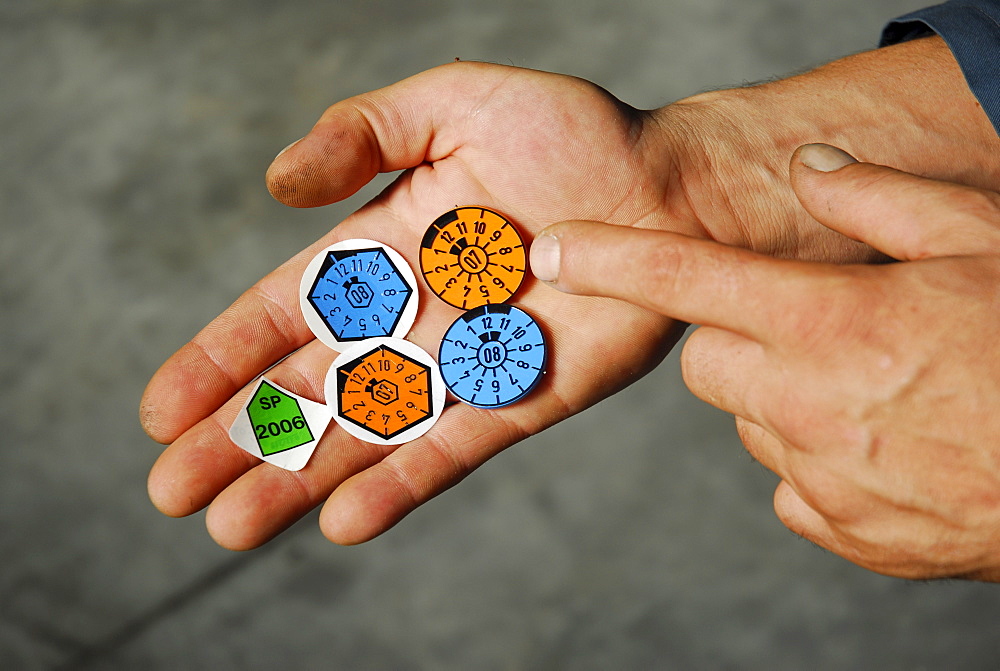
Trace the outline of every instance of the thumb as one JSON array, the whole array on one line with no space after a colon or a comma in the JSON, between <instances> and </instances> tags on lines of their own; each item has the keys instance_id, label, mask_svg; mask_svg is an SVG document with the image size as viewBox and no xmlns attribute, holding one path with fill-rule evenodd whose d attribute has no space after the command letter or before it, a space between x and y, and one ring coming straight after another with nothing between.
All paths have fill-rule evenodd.
<instances>
[{"instance_id":1,"label":"thumb","mask_svg":"<svg viewBox=\"0 0 1000 671\"><path fill-rule=\"evenodd\" d=\"M266 173L267 188L275 199L292 207L317 207L339 201L352 195L379 173L401 170L446 157L461 145L461 121L509 72L501 66L464 62L440 66L381 89L347 99L328 108L308 134L279 153Z\"/></svg>"},{"instance_id":2,"label":"thumb","mask_svg":"<svg viewBox=\"0 0 1000 671\"><path fill-rule=\"evenodd\" d=\"M790 168L791 183L803 207L822 224L900 260L915 260L931 257L993 253L1000 248L1000 194L920 177L875 164L861 163L842 150L822 143L801 146L792 157Z\"/></svg>"}]
</instances>

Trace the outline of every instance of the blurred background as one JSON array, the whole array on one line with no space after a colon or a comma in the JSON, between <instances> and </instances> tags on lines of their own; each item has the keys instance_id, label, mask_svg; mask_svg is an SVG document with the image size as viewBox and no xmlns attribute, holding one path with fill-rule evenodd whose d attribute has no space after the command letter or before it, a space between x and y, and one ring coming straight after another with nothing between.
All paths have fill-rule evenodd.
<instances>
[{"instance_id":1,"label":"blurred background","mask_svg":"<svg viewBox=\"0 0 1000 671\"><path fill-rule=\"evenodd\" d=\"M549 0L369 0L307 1L8 0L0 5L0 280L3 327L0 351L0 669L94 668L195 669L280 668L418 669L800 668L841 669L995 668L1000 657L1000 592L993 586L953 582L918 584L872 575L793 536L772 516L771 495L777 480L743 453L730 418L695 400L681 384L676 353L646 379L595 408L513 448L373 542L349 549L325 541L313 514L261 550L237 554L214 546L199 515L175 521L156 513L145 495L145 477L160 449L138 427L137 407L144 384L161 362L261 276L324 233L388 182L387 175L347 202L310 212L286 209L267 195L262 175L276 152L306 132L327 105L459 57L562 72L594 80L634 106L654 107L699 91L795 72L876 44L883 22L922 5L922 0L741 0Z\"/></svg>"}]
</instances>

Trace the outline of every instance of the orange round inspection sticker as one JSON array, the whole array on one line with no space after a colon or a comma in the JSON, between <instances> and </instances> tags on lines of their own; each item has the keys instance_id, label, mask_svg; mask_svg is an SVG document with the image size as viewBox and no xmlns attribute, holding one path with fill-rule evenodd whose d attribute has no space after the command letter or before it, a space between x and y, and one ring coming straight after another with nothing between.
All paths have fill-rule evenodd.
<instances>
[{"instance_id":1,"label":"orange round inspection sticker","mask_svg":"<svg viewBox=\"0 0 1000 671\"><path fill-rule=\"evenodd\" d=\"M526 265L525 247L519 233L511 222L497 212L482 207L461 207L448 212L433 222L424 236L420 251L421 271L431 290L441 299L452 306L466 310L488 304L504 303L516 292L524 277Z\"/></svg>"}]
</instances>

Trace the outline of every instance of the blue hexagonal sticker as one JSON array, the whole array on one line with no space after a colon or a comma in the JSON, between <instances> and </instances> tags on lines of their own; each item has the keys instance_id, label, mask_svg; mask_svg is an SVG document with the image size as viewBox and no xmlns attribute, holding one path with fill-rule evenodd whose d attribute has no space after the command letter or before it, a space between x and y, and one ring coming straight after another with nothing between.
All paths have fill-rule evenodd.
<instances>
[{"instance_id":1,"label":"blue hexagonal sticker","mask_svg":"<svg viewBox=\"0 0 1000 671\"><path fill-rule=\"evenodd\" d=\"M311 261L303 276L300 287L300 306L305 320L318 339L339 352L347 344L373 337L405 337L412 325L417 309L416 281L411 268L400 254L386 245L367 239L353 239L337 243L323 250Z\"/></svg>"}]
</instances>

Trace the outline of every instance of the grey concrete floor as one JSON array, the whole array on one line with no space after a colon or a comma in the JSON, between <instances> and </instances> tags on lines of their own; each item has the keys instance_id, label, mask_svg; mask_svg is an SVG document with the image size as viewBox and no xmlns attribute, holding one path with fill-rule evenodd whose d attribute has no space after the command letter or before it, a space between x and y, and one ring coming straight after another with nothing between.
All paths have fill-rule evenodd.
<instances>
[{"instance_id":1,"label":"grey concrete floor","mask_svg":"<svg viewBox=\"0 0 1000 671\"><path fill-rule=\"evenodd\" d=\"M681 385L675 353L653 374L618 396L508 451L375 542L349 549L325 542L312 515L261 550L236 555L213 545L199 516L179 521L159 516L145 497L145 476L160 448L144 436L136 420L139 394L155 367L255 280L322 234L386 183L386 177L348 202L315 211L290 211L269 198L261 178L275 152L304 133L329 103L459 57L558 71L592 79L636 106L653 107L700 90L787 73L875 44L883 20L920 6L920 0L800 2L789 0L557 0L284 1L75 0L0 4L0 301L2 312L0 424L0 668L217 669L243 668L458 669L640 668L841 669L996 668L1000 652L1000 592L992 586L960 583L915 584L869 574L794 537L773 518L770 501L775 478L744 456L729 418L696 401Z\"/></svg>"}]
</instances>

